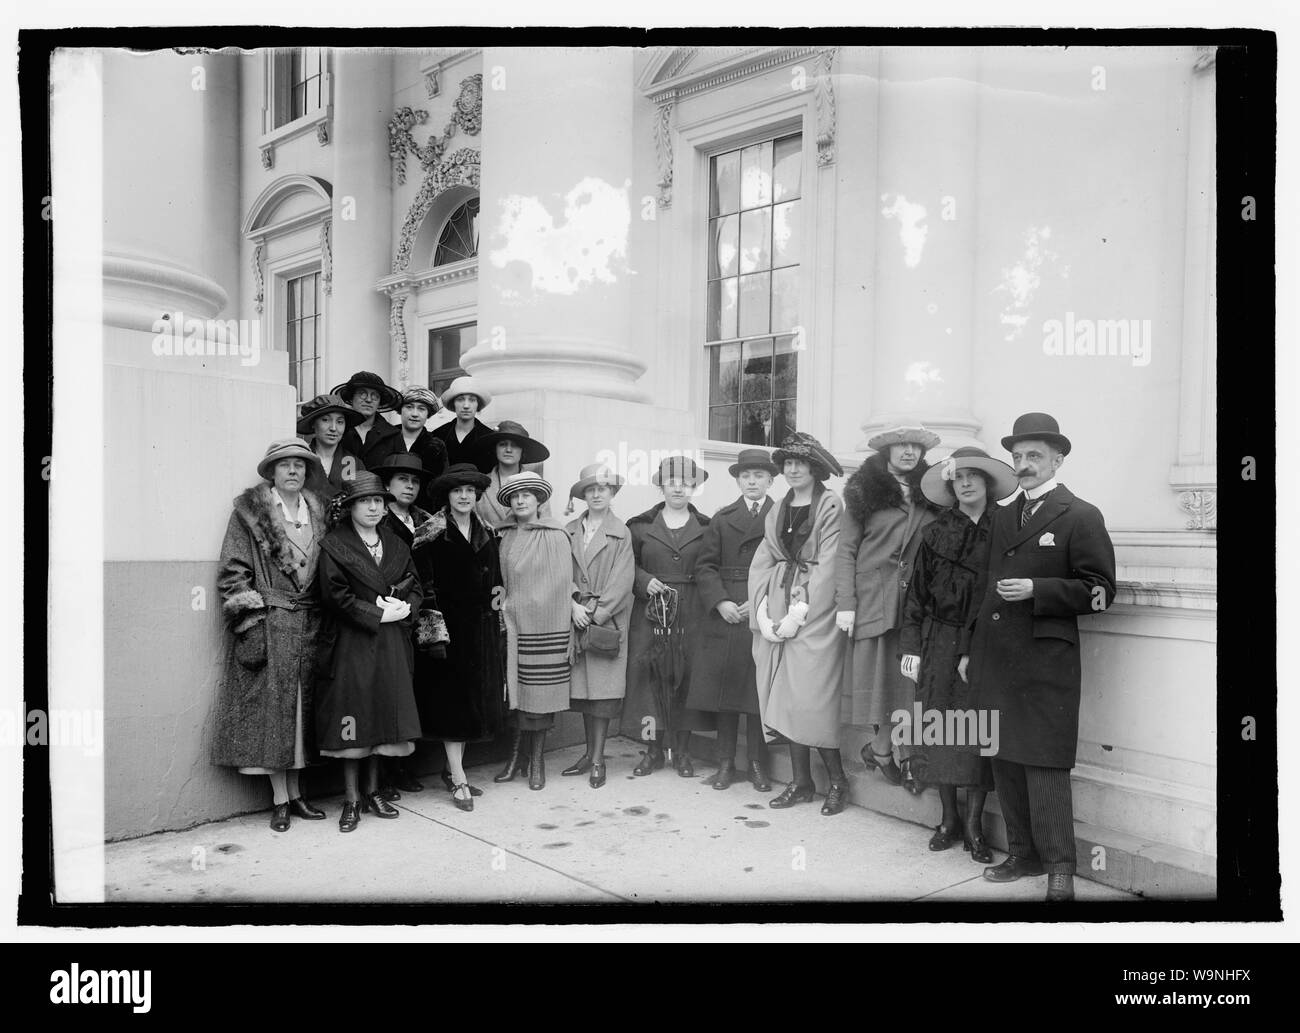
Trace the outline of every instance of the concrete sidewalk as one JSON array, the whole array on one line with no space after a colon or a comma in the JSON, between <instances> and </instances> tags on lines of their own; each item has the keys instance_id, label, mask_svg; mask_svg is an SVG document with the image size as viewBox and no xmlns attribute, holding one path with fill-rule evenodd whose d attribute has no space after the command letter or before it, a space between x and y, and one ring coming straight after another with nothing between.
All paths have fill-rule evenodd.
<instances>
[{"instance_id":1,"label":"concrete sidewalk","mask_svg":"<svg viewBox=\"0 0 1300 1033\"><path fill-rule=\"evenodd\" d=\"M287 834L270 831L268 811L105 846L106 898L109 902L445 902L864 901L1041 901L1046 887L1042 877L1002 886L988 883L959 845L940 854L927 851L930 829L850 805L839 816L821 816L820 801L776 812L766 805L776 792L760 795L745 781L722 793L708 786L713 768L697 762L697 778L685 781L669 768L642 779L631 776L639 752L631 741L616 739L608 744L609 780L601 790L590 789L586 777L564 778L558 773L581 754L580 746L548 753L546 790L530 792L525 778L497 786L486 768L470 769L470 781L485 790L470 813L457 810L437 778L426 779L426 790L398 800L401 818L387 821L364 814L355 833L338 833L339 797L314 801L329 814L326 821L295 820ZM1077 877L1078 902L1141 899Z\"/></svg>"}]
</instances>

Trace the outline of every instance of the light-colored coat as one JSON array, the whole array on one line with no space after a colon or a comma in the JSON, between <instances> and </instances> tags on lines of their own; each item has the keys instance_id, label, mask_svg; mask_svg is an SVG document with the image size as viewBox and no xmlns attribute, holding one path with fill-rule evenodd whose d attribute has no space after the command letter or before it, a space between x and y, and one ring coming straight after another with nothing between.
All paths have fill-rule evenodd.
<instances>
[{"instance_id":1,"label":"light-colored coat","mask_svg":"<svg viewBox=\"0 0 1300 1033\"><path fill-rule=\"evenodd\" d=\"M631 537L626 525L610 512L606 512L589 546L584 546L581 516L565 525L571 540L574 581L582 603L591 609L594 624L618 627L620 634L620 651L617 658L587 651L578 656L573 667L570 694L572 699L621 699L625 696L628 655L629 617L632 611L635 570Z\"/></svg>"}]
</instances>

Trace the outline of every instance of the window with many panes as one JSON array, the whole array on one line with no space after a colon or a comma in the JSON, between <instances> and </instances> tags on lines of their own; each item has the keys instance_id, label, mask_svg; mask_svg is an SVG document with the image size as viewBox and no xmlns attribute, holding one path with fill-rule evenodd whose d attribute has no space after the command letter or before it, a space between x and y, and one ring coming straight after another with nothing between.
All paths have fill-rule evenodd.
<instances>
[{"instance_id":1,"label":"window with many panes","mask_svg":"<svg viewBox=\"0 0 1300 1033\"><path fill-rule=\"evenodd\" d=\"M468 323L455 326L428 330L429 362L429 387L435 394L441 396L455 378L466 374L460 364L461 356L476 344L476 323Z\"/></svg>"},{"instance_id":2,"label":"window with many panes","mask_svg":"<svg viewBox=\"0 0 1300 1033\"><path fill-rule=\"evenodd\" d=\"M323 48L292 48L276 52L274 127L282 126L316 112L323 106L325 61Z\"/></svg>"},{"instance_id":3,"label":"window with many panes","mask_svg":"<svg viewBox=\"0 0 1300 1033\"><path fill-rule=\"evenodd\" d=\"M298 402L308 400L318 395L318 372L321 350L320 275L317 271L286 280L285 333L286 350L289 354L289 380L296 388Z\"/></svg>"},{"instance_id":4,"label":"window with many panes","mask_svg":"<svg viewBox=\"0 0 1300 1033\"><path fill-rule=\"evenodd\" d=\"M474 197L456 209L448 219L441 232L435 252L433 266L440 266L476 257L478 253L478 222L481 199Z\"/></svg>"},{"instance_id":5,"label":"window with many panes","mask_svg":"<svg viewBox=\"0 0 1300 1033\"><path fill-rule=\"evenodd\" d=\"M709 188L706 339L709 375L709 438L751 444L776 445L795 427L797 366L794 337L799 323L801 220L801 135L795 134L720 153L709 159Z\"/></svg>"}]
</instances>

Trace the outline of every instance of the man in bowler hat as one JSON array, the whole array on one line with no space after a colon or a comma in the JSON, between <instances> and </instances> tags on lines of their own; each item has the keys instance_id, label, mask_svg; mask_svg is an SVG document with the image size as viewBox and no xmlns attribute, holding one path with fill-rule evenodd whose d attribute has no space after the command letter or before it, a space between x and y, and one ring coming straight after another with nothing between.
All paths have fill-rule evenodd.
<instances>
[{"instance_id":1,"label":"man in bowler hat","mask_svg":"<svg viewBox=\"0 0 1300 1033\"><path fill-rule=\"evenodd\" d=\"M1009 451L1021 491L1008 505L997 507L990 532L987 573L977 613L964 635L959 673L969 678L976 707L998 712L1000 739L991 765L1007 832L1009 856L999 865L985 869L984 877L994 883L1048 873L1047 902L1073 900L1076 859L1070 777L1077 749L1081 672L1077 616L1106 610L1115 597L1115 554L1101 512L1057 481L1056 474L1072 446L1054 418L1041 412L1020 415L1001 445Z\"/></svg>"}]
</instances>

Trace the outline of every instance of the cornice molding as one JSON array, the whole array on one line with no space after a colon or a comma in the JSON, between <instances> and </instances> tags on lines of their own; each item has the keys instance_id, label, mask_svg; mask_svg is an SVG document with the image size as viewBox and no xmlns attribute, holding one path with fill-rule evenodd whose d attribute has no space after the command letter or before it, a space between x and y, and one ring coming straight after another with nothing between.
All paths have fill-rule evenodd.
<instances>
[{"instance_id":1,"label":"cornice molding","mask_svg":"<svg viewBox=\"0 0 1300 1033\"><path fill-rule=\"evenodd\" d=\"M641 91L655 104L669 102L703 91L714 89L770 70L790 62L815 57L823 48L807 46L803 47L755 48L709 65L678 74L671 74L662 80L649 82Z\"/></svg>"}]
</instances>

